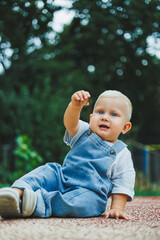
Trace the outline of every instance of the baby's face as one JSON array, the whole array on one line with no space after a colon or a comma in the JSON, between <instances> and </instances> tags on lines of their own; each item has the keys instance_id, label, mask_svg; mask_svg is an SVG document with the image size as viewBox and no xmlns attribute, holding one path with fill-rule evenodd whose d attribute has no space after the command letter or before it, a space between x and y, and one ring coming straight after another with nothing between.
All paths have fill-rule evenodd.
<instances>
[{"instance_id":1,"label":"baby's face","mask_svg":"<svg viewBox=\"0 0 160 240\"><path fill-rule=\"evenodd\" d=\"M93 111L93 114L90 115L90 126L91 130L101 137L104 141L105 140L112 142L116 142L121 132L122 134L126 133L131 127L131 123L127 121L127 110L126 105L122 100L118 98L108 97L101 97L96 104Z\"/></svg>"}]
</instances>

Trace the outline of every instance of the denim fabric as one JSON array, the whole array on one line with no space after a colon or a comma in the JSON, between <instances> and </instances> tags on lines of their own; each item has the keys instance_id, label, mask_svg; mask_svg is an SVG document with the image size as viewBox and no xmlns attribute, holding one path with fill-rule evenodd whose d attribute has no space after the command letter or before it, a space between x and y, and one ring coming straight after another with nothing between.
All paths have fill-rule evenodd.
<instances>
[{"instance_id":1,"label":"denim fabric","mask_svg":"<svg viewBox=\"0 0 160 240\"><path fill-rule=\"evenodd\" d=\"M67 155L62 166L57 163L48 163L32 171L21 178L14 183L13 186L23 189L28 188L32 189L37 195L37 205L33 216L38 217L48 217L52 216L67 217L86 217L97 216L104 212L106 207L107 201L112 189L112 183L106 174L109 169L115 160L116 156L126 145L122 142L118 140L111 148L97 135L89 129L79 138L77 142Z\"/></svg>"}]
</instances>

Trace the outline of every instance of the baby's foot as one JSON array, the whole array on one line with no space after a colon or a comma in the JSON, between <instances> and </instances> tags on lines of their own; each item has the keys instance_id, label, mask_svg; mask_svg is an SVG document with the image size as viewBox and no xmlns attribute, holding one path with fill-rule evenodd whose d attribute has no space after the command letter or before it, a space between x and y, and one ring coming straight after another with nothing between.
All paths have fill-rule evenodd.
<instances>
[{"instance_id":1,"label":"baby's foot","mask_svg":"<svg viewBox=\"0 0 160 240\"><path fill-rule=\"evenodd\" d=\"M20 217L21 215L20 204L20 197L18 191L15 190L11 188L3 188L1 189L0 190L0 216L4 218L8 218L8 217L12 218L13 217Z\"/></svg>"},{"instance_id":2,"label":"baby's foot","mask_svg":"<svg viewBox=\"0 0 160 240\"><path fill-rule=\"evenodd\" d=\"M18 192L18 191L12 188L3 188L1 189L0 190L0 216L4 218L11 218L24 217L28 217L32 215L35 209L37 200L36 194L33 191L29 189L25 189L23 192L22 201Z\"/></svg>"}]
</instances>

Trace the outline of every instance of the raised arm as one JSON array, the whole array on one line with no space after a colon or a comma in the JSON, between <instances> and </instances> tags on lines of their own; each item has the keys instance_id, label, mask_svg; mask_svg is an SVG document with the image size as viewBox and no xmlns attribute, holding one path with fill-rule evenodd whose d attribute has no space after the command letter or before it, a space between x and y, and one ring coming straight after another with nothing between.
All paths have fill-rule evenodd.
<instances>
[{"instance_id":1,"label":"raised arm","mask_svg":"<svg viewBox=\"0 0 160 240\"><path fill-rule=\"evenodd\" d=\"M79 124L80 114L82 109L87 102L90 97L90 96L89 92L82 90L77 92L76 92L72 95L71 100L71 101L68 106L65 112L64 117L64 125L68 132L72 137L76 134L79 128Z\"/></svg>"}]
</instances>

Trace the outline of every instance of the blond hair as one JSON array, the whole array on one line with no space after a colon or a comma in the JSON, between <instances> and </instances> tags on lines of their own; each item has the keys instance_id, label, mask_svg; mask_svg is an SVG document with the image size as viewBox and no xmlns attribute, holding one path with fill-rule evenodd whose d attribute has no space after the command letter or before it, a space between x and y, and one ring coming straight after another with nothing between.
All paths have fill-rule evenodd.
<instances>
[{"instance_id":1,"label":"blond hair","mask_svg":"<svg viewBox=\"0 0 160 240\"><path fill-rule=\"evenodd\" d=\"M132 108L133 110L132 104L128 97L123 94L119 91L113 90L107 90L105 91L101 94L99 96L95 104L96 107L96 104L101 97L105 97L118 98L122 100L126 105L127 109L127 115L129 116L127 116L130 121L132 114Z\"/></svg>"}]
</instances>

